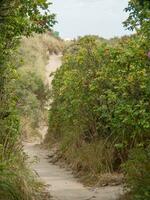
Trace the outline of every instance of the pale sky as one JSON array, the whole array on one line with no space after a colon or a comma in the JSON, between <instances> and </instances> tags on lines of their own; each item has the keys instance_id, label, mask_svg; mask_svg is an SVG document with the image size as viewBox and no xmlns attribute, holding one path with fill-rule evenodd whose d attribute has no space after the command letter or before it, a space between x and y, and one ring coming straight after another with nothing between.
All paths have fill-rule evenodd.
<instances>
[{"instance_id":1,"label":"pale sky","mask_svg":"<svg viewBox=\"0 0 150 200\"><path fill-rule=\"evenodd\" d=\"M105 38L110 38L116 36L121 36L129 33L130 32L126 31L122 24L122 22L126 19L128 15L124 12L124 8L128 6L128 0L52 0L53 4L54 5L50 8L55 14L56 12L58 24L56 25L55 26L55 30L60 32L60 36L64 38L68 38L72 39L81 36L85 35L90 34L98 35Z\"/></svg>"}]
</instances>

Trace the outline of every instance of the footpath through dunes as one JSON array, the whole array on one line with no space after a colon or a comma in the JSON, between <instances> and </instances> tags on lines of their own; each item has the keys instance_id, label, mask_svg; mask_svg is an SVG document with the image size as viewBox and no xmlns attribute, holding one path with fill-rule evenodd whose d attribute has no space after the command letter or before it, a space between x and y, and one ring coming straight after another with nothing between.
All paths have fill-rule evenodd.
<instances>
[{"instance_id":1,"label":"footpath through dunes","mask_svg":"<svg viewBox=\"0 0 150 200\"><path fill-rule=\"evenodd\" d=\"M45 74L46 77L45 78L45 83L49 85L50 88L51 84L53 77L49 75L52 73L56 71L61 65L61 60L62 56L61 54L57 55L54 54L50 56L50 60L47 66L46 65Z\"/></svg>"},{"instance_id":2,"label":"footpath through dunes","mask_svg":"<svg viewBox=\"0 0 150 200\"><path fill-rule=\"evenodd\" d=\"M41 180L45 183L44 184L48 186L48 190L53 197L54 200L90 200L94 199L95 200L117 200L120 195L122 192L122 187L120 186L111 186L99 188L87 188L82 185L76 178L74 178L71 172L65 169L53 164L49 162L48 155L52 153L47 150L41 148L41 144L40 146L38 141L33 143L26 143L24 144L24 148L25 152L29 155L30 160L34 159L36 156L37 162L32 164L32 169L35 170L38 175L40 180ZM53 55L50 57L50 61L49 63L46 67L46 81L49 85L50 86L51 85L52 77L48 77L50 73L56 71L56 69L60 67L61 63L61 55ZM47 127L40 127L40 132L42 136L43 139L45 135L47 130Z\"/></svg>"},{"instance_id":3,"label":"footpath through dunes","mask_svg":"<svg viewBox=\"0 0 150 200\"><path fill-rule=\"evenodd\" d=\"M25 148L28 155L32 158L36 157L37 159L37 163L33 164L32 166L39 176L40 179L47 185L48 185L48 190L53 197L54 200L115 200L119 197L122 192L122 188L119 186L111 186L99 188L87 188L77 181L77 179L73 177L71 171L67 171L67 170L58 166L51 164L48 159L49 152L46 150L40 148L40 145L30 144L26 144Z\"/></svg>"}]
</instances>

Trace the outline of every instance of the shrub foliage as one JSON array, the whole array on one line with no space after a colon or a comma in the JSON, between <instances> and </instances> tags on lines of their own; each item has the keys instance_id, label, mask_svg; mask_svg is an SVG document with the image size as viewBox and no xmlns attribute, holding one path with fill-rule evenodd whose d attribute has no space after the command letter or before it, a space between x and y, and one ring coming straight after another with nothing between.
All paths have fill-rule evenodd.
<instances>
[{"instance_id":1,"label":"shrub foliage","mask_svg":"<svg viewBox=\"0 0 150 200\"><path fill-rule=\"evenodd\" d=\"M25 158L22 152L19 142L20 135L19 126L19 118L17 106L18 100L21 97L17 94L16 85L16 81L18 78L18 74L16 70L16 66L14 64L14 54L17 47L22 36L30 36L34 32L41 33L52 27L55 22L55 15L49 13L49 7L50 3L46 0L34 0L36 1L28 0L1 0L0 3L0 199L14 200L27 199L36 199L35 192L39 186L35 184L34 178L26 168L25 165Z\"/></svg>"},{"instance_id":2,"label":"shrub foliage","mask_svg":"<svg viewBox=\"0 0 150 200\"><path fill-rule=\"evenodd\" d=\"M62 149L66 159L75 165L78 170L85 171L89 174L98 174L102 172L117 171L121 169L121 164L129 160L127 166L127 173L129 178L131 172L140 162L142 167L142 161L139 154L135 151L135 165L133 168L130 153L131 150L140 146L145 150L150 142L150 77L149 35L150 20L149 22L150 6L149 1L131 0L127 9L130 13L129 18L124 23L127 28L132 29L136 29L137 33L129 37L124 37L117 41L115 45L102 39L100 43L98 38L94 36L87 36L80 38L69 48L65 52L61 68L56 71L52 85L52 99L51 108L49 112L49 137L62 143ZM149 183L144 175L140 183L140 169L139 167L137 172L136 177L131 176L129 182L129 187L139 196L148 200L149 194ZM142 183L146 183L143 187L143 191L138 189ZM143 165L143 169L148 173L148 168ZM143 158L146 156L144 150L142 150ZM92 150L86 152L87 147ZM95 162L95 165L89 161ZM95 155L91 152L95 151Z\"/></svg>"}]
</instances>

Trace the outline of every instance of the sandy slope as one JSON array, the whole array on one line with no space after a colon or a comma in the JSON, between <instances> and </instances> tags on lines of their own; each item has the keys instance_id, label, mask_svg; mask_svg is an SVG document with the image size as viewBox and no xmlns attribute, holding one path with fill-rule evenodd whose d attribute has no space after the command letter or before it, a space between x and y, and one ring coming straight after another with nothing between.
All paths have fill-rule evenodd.
<instances>
[{"instance_id":1,"label":"sandy slope","mask_svg":"<svg viewBox=\"0 0 150 200\"><path fill-rule=\"evenodd\" d=\"M38 162L32 165L32 168L38 173L39 177L44 183L48 185L48 189L55 200L93 200L91 199L98 200L116 200L119 195L122 191L122 188L119 186L110 187L98 188L87 188L85 187L74 178L71 172L58 166L51 164L47 158L48 154L47 150L41 149L39 144L34 143L26 143L25 146L25 150L31 159L35 157L37 158ZM55 71L61 64L61 56L58 56L54 55L50 57L50 61L48 65L46 67L46 82L49 83L49 87L53 78L48 76L50 73ZM40 131L43 136L44 136L47 130L47 127L41 127Z\"/></svg>"},{"instance_id":2,"label":"sandy slope","mask_svg":"<svg viewBox=\"0 0 150 200\"><path fill-rule=\"evenodd\" d=\"M47 66L46 65L45 74L45 83L49 85L50 86L51 86L51 82L53 78L53 77L49 75L57 70L57 67L58 69L61 65L61 59L62 55L61 54L59 55L52 55L50 58L50 60Z\"/></svg>"}]
</instances>

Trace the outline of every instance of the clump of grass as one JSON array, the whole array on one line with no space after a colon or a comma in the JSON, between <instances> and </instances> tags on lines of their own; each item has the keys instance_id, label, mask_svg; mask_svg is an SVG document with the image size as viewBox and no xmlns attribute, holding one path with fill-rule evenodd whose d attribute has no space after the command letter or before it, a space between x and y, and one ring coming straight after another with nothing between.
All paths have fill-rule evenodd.
<instances>
[{"instance_id":1,"label":"clump of grass","mask_svg":"<svg viewBox=\"0 0 150 200\"><path fill-rule=\"evenodd\" d=\"M0 200L43 200L42 195L45 190L44 185L39 181L37 181L37 177L35 173L31 171L28 165L27 166L26 160L27 158L25 154L21 153L23 151L21 150L11 154L11 155L8 159L2 160L1 158L0 169Z\"/></svg>"},{"instance_id":2,"label":"clump of grass","mask_svg":"<svg viewBox=\"0 0 150 200\"><path fill-rule=\"evenodd\" d=\"M81 181L85 184L89 186L94 185L102 186L109 185L118 185L122 183L122 181L123 177L121 173L114 173L113 164L114 157L115 153L115 151L111 144L103 140L96 141L96 140L91 143L88 143L80 139L76 135L73 139L72 136L64 138L61 140L63 141L60 146L56 158L54 158L54 162L59 160L64 161L66 162L69 167L73 169L75 176L79 177ZM52 141L55 143L55 140Z\"/></svg>"}]
</instances>

